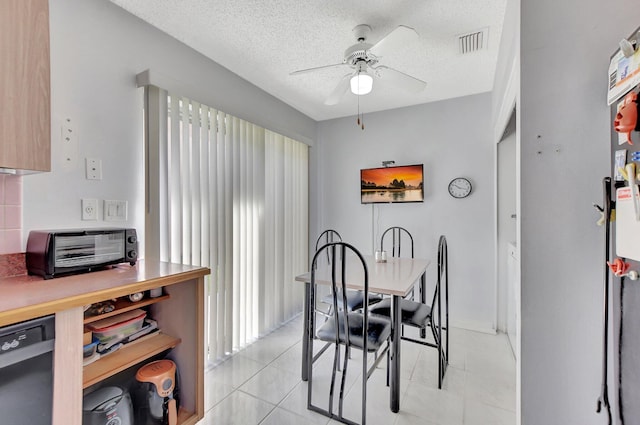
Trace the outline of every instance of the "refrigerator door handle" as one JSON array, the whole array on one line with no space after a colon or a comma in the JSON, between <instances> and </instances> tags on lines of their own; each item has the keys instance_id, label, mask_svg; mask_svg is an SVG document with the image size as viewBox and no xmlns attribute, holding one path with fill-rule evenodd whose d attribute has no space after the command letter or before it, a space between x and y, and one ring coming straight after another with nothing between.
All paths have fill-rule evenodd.
<instances>
[{"instance_id":1,"label":"refrigerator door handle","mask_svg":"<svg viewBox=\"0 0 640 425\"><path fill-rule=\"evenodd\" d=\"M608 396L608 386L607 382L608 378L608 320L609 313L608 311L609 297L609 268L607 264L610 259L610 227L611 205L611 178L606 176L603 180L603 206L605 234L604 243L605 247L604 252L604 260L603 265L604 269L603 282L603 351L601 394L597 401L597 407L596 412L600 413L603 406L606 408L608 417L608 424L612 425L612 416Z\"/></svg>"}]
</instances>

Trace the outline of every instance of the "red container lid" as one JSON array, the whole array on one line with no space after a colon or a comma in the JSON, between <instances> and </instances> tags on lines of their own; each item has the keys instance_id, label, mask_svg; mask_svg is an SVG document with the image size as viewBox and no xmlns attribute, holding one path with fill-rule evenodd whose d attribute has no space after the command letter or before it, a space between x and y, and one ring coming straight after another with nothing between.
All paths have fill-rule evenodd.
<instances>
[{"instance_id":1,"label":"red container lid","mask_svg":"<svg viewBox=\"0 0 640 425\"><path fill-rule=\"evenodd\" d=\"M137 309L123 313L88 324L86 325L95 332L107 332L140 320L145 318L147 313L141 309Z\"/></svg>"}]
</instances>

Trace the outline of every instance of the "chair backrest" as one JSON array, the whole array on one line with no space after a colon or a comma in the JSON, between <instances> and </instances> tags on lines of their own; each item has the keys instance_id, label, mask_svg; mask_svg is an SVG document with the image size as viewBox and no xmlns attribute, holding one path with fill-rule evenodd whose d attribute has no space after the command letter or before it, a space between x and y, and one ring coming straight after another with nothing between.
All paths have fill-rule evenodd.
<instances>
[{"instance_id":1,"label":"chair backrest","mask_svg":"<svg viewBox=\"0 0 640 425\"><path fill-rule=\"evenodd\" d=\"M414 259L414 245L412 236L409 231L402 227L395 226L389 228L382 234L381 241L381 250L384 250L384 245L385 239L391 239L392 246L391 249L391 257L402 257L402 252L406 253L410 250L410 257ZM404 247L405 251L401 251L402 247Z\"/></svg>"},{"instance_id":2,"label":"chair backrest","mask_svg":"<svg viewBox=\"0 0 640 425\"><path fill-rule=\"evenodd\" d=\"M328 243L335 242L341 242L342 240L341 235L335 230L331 229L327 229L320 234L316 241L315 248L316 253L319 248ZM326 255L327 264L331 264L331 259L327 250Z\"/></svg>"},{"instance_id":3,"label":"chair backrest","mask_svg":"<svg viewBox=\"0 0 640 425\"><path fill-rule=\"evenodd\" d=\"M443 234L439 237L438 250L438 264L436 289L431 306L434 308L438 291L444 291L445 315L445 323L444 325L448 331L449 327L448 294L449 285L448 284L448 248L446 238ZM445 351L448 359L449 347L449 338L447 334ZM439 315L441 315L440 305L438 305Z\"/></svg>"},{"instance_id":4,"label":"chair backrest","mask_svg":"<svg viewBox=\"0 0 640 425\"><path fill-rule=\"evenodd\" d=\"M448 305L448 251L446 237L442 234L439 239L437 258L437 278L433 297L431 305L435 310L438 299L438 293L444 293L445 299L445 305ZM437 305L438 311L441 306ZM446 314L448 315L448 310Z\"/></svg>"},{"instance_id":5,"label":"chair backrest","mask_svg":"<svg viewBox=\"0 0 640 425\"><path fill-rule=\"evenodd\" d=\"M345 242L331 242L324 245L317 250L312 260L311 277L311 288L315 292L316 284L317 263L323 255L329 255L329 267L331 273L327 276L323 275L323 279L327 279L331 281L332 303L332 314L336 324L342 322L347 345L349 345L349 322L348 309L340 308L340 305L347 306L347 283L361 283L363 288L363 295L364 299L362 308L363 320L363 353L367 352L367 338L364 333L368 326L368 307L369 299L368 269L364 258L354 246ZM338 325L336 327L335 343L339 343ZM342 316L341 321L338 316Z\"/></svg>"},{"instance_id":6,"label":"chair backrest","mask_svg":"<svg viewBox=\"0 0 640 425\"><path fill-rule=\"evenodd\" d=\"M327 229L320 234L316 241L315 248L315 252L322 246L328 243L334 242L338 242L342 241L340 234L335 230L331 229Z\"/></svg>"}]
</instances>

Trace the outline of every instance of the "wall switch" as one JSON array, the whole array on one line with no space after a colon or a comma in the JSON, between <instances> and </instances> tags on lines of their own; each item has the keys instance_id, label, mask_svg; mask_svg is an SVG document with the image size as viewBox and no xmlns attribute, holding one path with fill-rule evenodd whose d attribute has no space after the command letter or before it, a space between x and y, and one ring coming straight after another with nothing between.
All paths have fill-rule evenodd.
<instances>
[{"instance_id":1,"label":"wall switch","mask_svg":"<svg viewBox=\"0 0 640 425\"><path fill-rule=\"evenodd\" d=\"M95 199L81 199L82 213L82 220L97 220L97 215L98 201Z\"/></svg>"},{"instance_id":2,"label":"wall switch","mask_svg":"<svg viewBox=\"0 0 640 425\"><path fill-rule=\"evenodd\" d=\"M104 200L104 221L127 221L127 208L128 204L127 201L117 200Z\"/></svg>"},{"instance_id":3,"label":"wall switch","mask_svg":"<svg viewBox=\"0 0 640 425\"><path fill-rule=\"evenodd\" d=\"M93 158L86 158L86 178L89 180L102 180L101 160Z\"/></svg>"}]
</instances>

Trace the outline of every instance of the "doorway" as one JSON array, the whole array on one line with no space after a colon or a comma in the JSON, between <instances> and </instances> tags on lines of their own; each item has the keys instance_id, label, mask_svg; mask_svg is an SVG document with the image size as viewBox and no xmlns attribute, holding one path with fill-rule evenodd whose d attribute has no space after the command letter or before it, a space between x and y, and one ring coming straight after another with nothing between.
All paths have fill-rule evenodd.
<instances>
[{"instance_id":1,"label":"doorway","mask_svg":"<svg viewBox=\"0 0 640 425\"><path fill-rule=\"evenodd\" d=\"M508 336L514 356L517 357L516 352L518 304L517 300L518 294L517 287L519 263L517 256L517 247L516 184L516 111L514 107L497 148L497 254L498 264L497 268L498 290L498 330L505 332Z\"/></svg>"}]
</instances>

